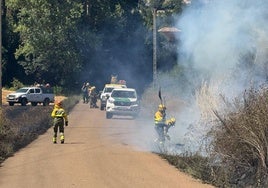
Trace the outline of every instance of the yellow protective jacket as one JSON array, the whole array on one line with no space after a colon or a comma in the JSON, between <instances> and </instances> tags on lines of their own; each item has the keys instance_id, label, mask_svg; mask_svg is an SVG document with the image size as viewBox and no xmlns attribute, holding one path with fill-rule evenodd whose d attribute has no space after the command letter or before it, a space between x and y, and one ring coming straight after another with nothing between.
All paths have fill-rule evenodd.
<instances>
[{"instance_id":1,"label":"yellow protective jacket","mask_svg":"<svg viewBox=\"0 0 268 188\"><path fill-rule=\"evenodd\" d=\"M65 121L68 121L68 118L66 113L64 109L61 107L57 105L55 105L53 110L51 114L51 117L54 118L64 118Z\"/></svg>"},{"instance_id":2,"label":"yellow protective jacket","mask_svg":"<svg viewBox=\"0 0 268 188\"><path fill-rule=\"evenodd\" d=\"M166 120L165 114L159 111L157 111L154 116L155 123L156 127L158 124L165 124Z\"/></svg>"}]
</instances>

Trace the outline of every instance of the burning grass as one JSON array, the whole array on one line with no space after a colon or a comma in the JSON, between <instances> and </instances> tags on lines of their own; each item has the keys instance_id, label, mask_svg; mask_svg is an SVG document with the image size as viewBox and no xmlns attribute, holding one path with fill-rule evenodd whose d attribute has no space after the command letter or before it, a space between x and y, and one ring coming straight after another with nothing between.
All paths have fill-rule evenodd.
<instances>
[{"instance_id":1,"label":"burning grass","mask_svg":"<svg viewBox=\"0 0 268 188\"><path fill-rule=\"evenodd\" d=\"M204 136L206 153L204 156L202 151L193 152L185 151L185 153L174 155L170 155L164 152L158 154L164 158L172 165L196 178L214 185L218 187L268 187L268 108L268 88L264 86L257 88L247 90L240 96L230 101L220 95L216 99L214 94L210 92L210 88L205 84L200 90L197 96L197 102L200 112L200 120L194 127L202 126L206 127L207 132ZM156 103L160 99L143 96L143 99L150 98L149 106ZM147 93L152 93L148 91ZM198 125L199 123L203 125Z\"/></svg>"}]
</instances>

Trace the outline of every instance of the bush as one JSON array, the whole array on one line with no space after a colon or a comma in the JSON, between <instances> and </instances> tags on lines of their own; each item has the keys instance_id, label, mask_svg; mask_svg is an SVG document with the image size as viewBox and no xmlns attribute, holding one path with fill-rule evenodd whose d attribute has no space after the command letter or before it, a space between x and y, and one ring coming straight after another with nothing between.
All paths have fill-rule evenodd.
<instances>
[{"instance_id":1,"label":"bush","mask_svg":"<svg viewBox=\"0 0 268 188\"><path fill-rule=\"evenodd\" d=\"M17 90L25 85L17 79L15 78L14 77L12 83L11 81L12 87L11 85L11 90Z\"/></svg>"},{"instance_id":2,"label":"bush","mask_svg":"<svg viewBox=\"0 0 268 188\"><path fill-rule=\"evenodd\" d=\"M62 95L63 91L63 88L60 86L54 86L53 89L54 94L57 95Z\"/></svg>"},{"instance_id":3,"label":"bush","mask_svg":"<svg viewBox=\"0 0 268 188\"><path fill-rule=\"evenodd\" d=\"M224 167L224 174L220 174L218 177L219 180L221 176L226 176L228 180L226 183L240 187L251 186L258 187L263 187L267 186L268 146L268 88L262 87L259 89L252 89L245 91L242 100L238 98L234 100L234 108L229 108L230 110L228 113L221 115L216 111L214 111L218 121L215 124L214 128L210 131L208 136L212 139L212 143L210 148L211 152L211 159L214 159L214 163ZM225 101L226 105L230 103Z\"/></svg>"}]
</instances>

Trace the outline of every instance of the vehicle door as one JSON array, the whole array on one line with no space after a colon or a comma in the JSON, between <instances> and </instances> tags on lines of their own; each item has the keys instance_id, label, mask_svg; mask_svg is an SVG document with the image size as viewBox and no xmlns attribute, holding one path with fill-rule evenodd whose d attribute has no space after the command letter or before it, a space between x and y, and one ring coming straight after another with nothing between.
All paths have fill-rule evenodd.
<instances>
[{"instance_id":1,"label":"vehicle door","mask_svg":"<svg viewBox=\"0 0 268 188\"><path fill-rule=\"evenodd\" d=\"M35 88L34 101L35 102L42 102L43 101L42 97L43 97L41 90L41 88Z\"/></svg>"},{"instance_id":2,"label":"vehicle door","mask_svg":"<svg viewBox=\"0 0 268 188\"><path fill-rule=\"evenodd\" d=\"M31 101L35 101L35 89L34 88L30 88L28 92L28 93L27 97L28 101L33 102Z\"/></svg>"}]
</instances>

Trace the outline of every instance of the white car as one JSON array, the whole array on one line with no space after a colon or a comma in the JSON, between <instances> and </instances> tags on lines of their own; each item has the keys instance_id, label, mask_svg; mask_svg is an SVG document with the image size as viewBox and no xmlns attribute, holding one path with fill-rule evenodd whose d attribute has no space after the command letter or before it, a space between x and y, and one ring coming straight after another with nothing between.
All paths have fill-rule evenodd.
<instances>
[{"instance_id":1,"label":"white car","mask_svg":"<svg viewBox=\"0 0 268 188\"><path fill-rule=\"evenodd\" d=\"M132 88L122 88L118 89L114 88L112 92L110 97L108 99L106 105L106 118L109 119L113 117L113 115L127 116L131 116L134 118L136 118L139 112L139 103L137 95L136 90Z\"/></svg>"},{"instance_id":2,"label":"white car","mask_svg":"<svg viewBox=\"0 0 268 188\"><path fill-rule=\"evenodd\" d=\"M13 93L8 94L6 98L10 106L13 106L15 102L16 103L20 103L23 106L28 105L26 104L30 102L33 105L31 106L35 106L39 103L43 103L44 106L48 106L49 104L54 102L54 95L51 89L52 88L34 87L24 87L19 89Z\"/></svg>"},{"instance_id":3,"label":"white car","mask_svg":"<svg viewBox=\"0 0 268 188\"><path fill-rule=\"evenodd\" d=\"M100 110L104 110L106 106L107 99L110 97L111 93L114 88L126 88L126 85L122 84L105 84L105 86L100 95Z\"/></svg>"}]
</instances>

